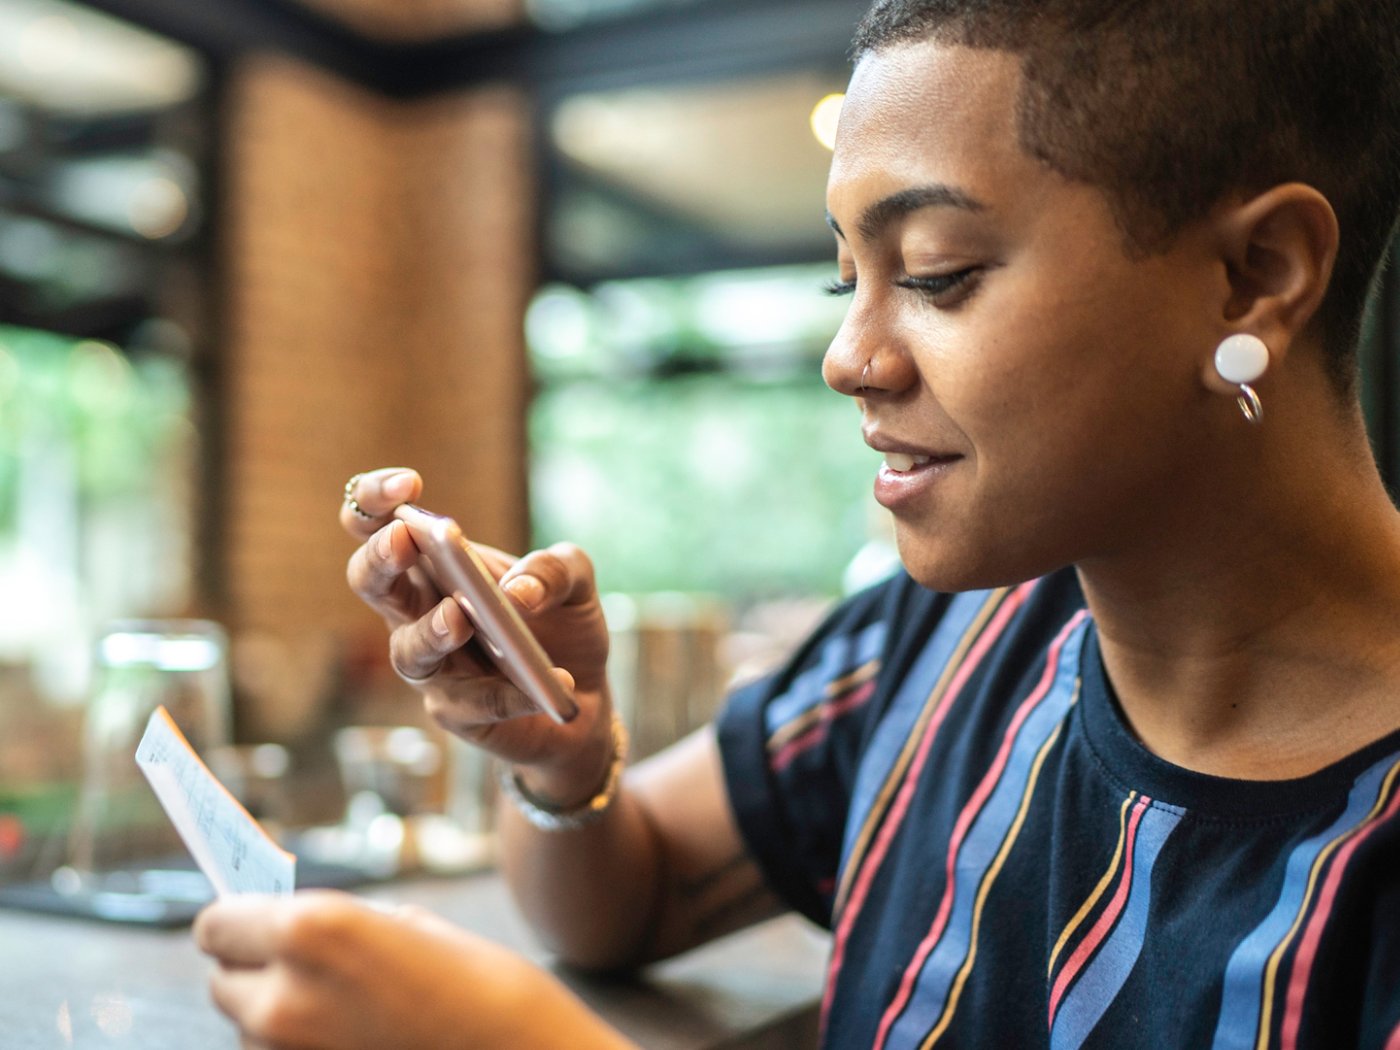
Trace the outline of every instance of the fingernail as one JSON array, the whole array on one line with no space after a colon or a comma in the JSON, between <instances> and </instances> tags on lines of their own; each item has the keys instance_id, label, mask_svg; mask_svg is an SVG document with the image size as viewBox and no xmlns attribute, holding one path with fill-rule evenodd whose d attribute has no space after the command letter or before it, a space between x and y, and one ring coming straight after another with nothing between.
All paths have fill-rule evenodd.
<instances>
[{"instance_id":1,"label":"fingernail","mask_svg":"<svg viewBox=\"0 0 1400 1050\"><path fill-rule=\"evenodd\" d=\"M527 575L523 575L514 578L503 586L503 590L515 598L520 605L527 610L534 610L544 598L544 587L537 578Z\"/></svg>"},{"instance_id":2,"label":"fingernail","mask_svg":"<svg viewBox=\"0 0 1400 1050\"><path fill-rule=\"evenodd\" d=\"M387 496L394 499L403 500L407 499L411 494L413 485L413 475L407 472L400 472L391 475L384 479L381 485L381 491Z\"/></svg>"},{"instance_id":3,"label":"fingernail","mask_svg":"<svg viewBox=\"0 0 1400 1050\"><path fill-rule=\"evenodd\" d=\"M448 626L445 614L445 608L443 604L439 604L434 613L431 619L430 624L433 633L439 637L446 637L449 632Z\"/></svg>"},{"instance_id":4,"label":"fingernail","mask_svg":"<svg viewBox=\"0 0 1400 1050\"><path fill-rule=\"evenodd\" d=\"M386 560L390 558L393 552L392 537L392 532L397 522L393 522L388 526L380 530L375 537L375 551L378 556Z\"/></svg>"}]
</instances>

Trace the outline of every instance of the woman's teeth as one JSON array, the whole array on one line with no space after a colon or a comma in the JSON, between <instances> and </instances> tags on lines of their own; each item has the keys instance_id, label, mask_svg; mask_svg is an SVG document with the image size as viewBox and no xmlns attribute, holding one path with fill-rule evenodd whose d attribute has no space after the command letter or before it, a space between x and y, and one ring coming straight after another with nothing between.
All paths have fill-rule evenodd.
<instances>
[{"instance_id":1,"label":"woman's teeth","mask_svg":"<svg viewBox=\"0 0 1400 1050\"><path fill-rule=\"evenodd\" d=\"M925 455L912 455L894 452L887 452L884 457L886 465L895 472L908 472L917 466L921 466L928 463L932 457Z\"/></svg>"}]
</instances>

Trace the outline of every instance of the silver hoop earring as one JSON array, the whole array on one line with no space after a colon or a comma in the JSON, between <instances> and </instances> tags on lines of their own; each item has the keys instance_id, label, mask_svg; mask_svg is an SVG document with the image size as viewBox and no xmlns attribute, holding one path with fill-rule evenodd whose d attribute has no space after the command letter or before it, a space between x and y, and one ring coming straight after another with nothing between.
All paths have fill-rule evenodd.
<instances>
[{"instance_id":1,"label":"silver hoop earring","mask_svg":"<svg viewBox=\"0 0 1400 1050\"><path fill-rule=\"evenodd\" d=\"M1263 421L1263 404L1252 384L1265 374L1269 365L1269 350L1262 340L1248 332L1228 336L1216 349L1214 362L1216 370L1223 380L1238 387L1237 404L1247 422L1255 426Z\"/></svg>"},{"instance_id":2,"label":"silver hoop earring","mask_svg":"<svg viewBox=\"0 0 1400 1050\"><path fill-rule=\"evenodd\" d=\"M1236 400L1238 406L1247 422L1253 425L1261 424L1263 416L1263 406L1257 393L1249 384L1240 384L1241 393Z\"/></svg>"}]
</instances>

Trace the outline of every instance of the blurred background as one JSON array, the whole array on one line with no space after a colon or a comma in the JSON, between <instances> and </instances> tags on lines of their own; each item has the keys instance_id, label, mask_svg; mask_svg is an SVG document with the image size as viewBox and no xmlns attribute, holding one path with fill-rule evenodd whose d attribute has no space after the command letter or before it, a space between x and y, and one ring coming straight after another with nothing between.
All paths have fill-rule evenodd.
<instances>
[{"instance_id":1,"label":"blurred background","mask_svg":"<svg viewBox=\"0 0 1400 1050\"><path fill-rule=\"evenodd\" d=\"M422 722L416 702L386 669L384 629L343 586L349 543L335 523L344 478L375 465L415 465L428 480L424 503L458 518L473 538L514 551L571 538L594 554L615 638L614 682L644 754L707 719L728 682L772 662L840 592L889 570L887 531L868 494L877 458L860 443L854 409L822 386L818 363L844 308L820 290L833 273L822 195L849 36L863 0L0 0L0 879L26 877L60 860L83 773L84 720L104 688L95 647L114 619L198 617L221 627L231 696L222 743L281 747L273 767L298 787L281 803L290 822L338 819L333 736L348 726ZM1393 268L1367 327L1366 400L1377 448L1391 479L1400 476L1400 295Z\"/></svg>"}]
</instances>

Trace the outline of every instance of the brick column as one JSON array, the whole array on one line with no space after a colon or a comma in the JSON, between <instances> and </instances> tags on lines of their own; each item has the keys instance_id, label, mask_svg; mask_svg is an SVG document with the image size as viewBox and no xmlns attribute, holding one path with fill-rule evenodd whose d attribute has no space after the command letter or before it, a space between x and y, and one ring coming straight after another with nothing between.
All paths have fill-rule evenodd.
<instances>
[{"instance_id":1,"label":"brick column","mask_svg":"<svg viewBox=\"0 0 1400 1050\"><path fill-rule=\"evenodd\" d=\"M501 87L413 102L388 101L282 57L266 57L245 63L233 76L228 98L222 233L227 285L224 375L226 464L222 545L228 621L233 630L291 639L343 639L383 630L344 586L344 563L352 545L335 524L340 485L356 469L397 464L417 466L429 481L424 502L457 516L472 537L517 550L526 542L524 411L526 388L522 314L532 281L532 189L527 109L520 93Z\"/></svg>"}]
</instances>

